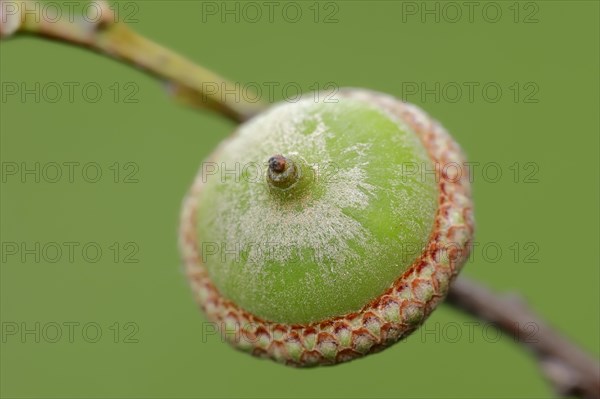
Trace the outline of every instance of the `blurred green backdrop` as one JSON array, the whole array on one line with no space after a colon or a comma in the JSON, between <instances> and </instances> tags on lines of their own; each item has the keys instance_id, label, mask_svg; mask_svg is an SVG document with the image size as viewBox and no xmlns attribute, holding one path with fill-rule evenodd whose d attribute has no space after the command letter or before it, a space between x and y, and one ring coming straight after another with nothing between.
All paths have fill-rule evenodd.
<instances>
[{"instance_id":1,"label":"blurred green backdrop","mask_svg":"<svg viewBox=\"0 0 600 399\"><path fill-rule=\"evenodd\" d=\"M0 44L2 95L0 120L2 174L1 197L1 396L8 398L55 398L200 397L278 398L283 397L536 398L553 396L532 358L512 341L445 305L438 309L418 333L382 353L335 367L298 371L237 352L206 331L205 319L196 307L182 272L177 246L177 229L181 200L203 159L234 127L218 116L181 107L166 97L165 86L130 67L78 48L21 36ZM115 6L136 30L239 82L257 82L262 88L273 87L275 101L295 96L296 87L308 92L326 85L366 87L390 93L422 106L452 132L476 166L474 178L477 229L475 253L463 272L501 291L519 290L539 313L597 357L600 350L599 243L599 5L597 1L477 2L472 12L461 2L344 1L340 2L276 2L271 15L267 2L255 2L252 10L239 2L160 1L120 2ZM56 163L63 175L56 179ZM64 250L57 260L56 246Z\"/></svg>"}]
</instances>

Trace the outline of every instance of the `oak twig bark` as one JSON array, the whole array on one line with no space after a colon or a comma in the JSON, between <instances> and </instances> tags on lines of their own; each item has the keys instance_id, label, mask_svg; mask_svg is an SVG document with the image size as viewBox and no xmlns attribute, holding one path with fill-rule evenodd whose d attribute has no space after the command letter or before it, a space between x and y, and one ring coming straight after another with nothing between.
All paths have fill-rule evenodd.
<instances>
[{"instance_id":1,"label":"oak twig bark","mask_svg":"<svg viewBox=\"0 0 600 399\"><path fill-rule=\"evenodd\" d=\"M559 395L567 397L573 396L585 398L600 398L600 363L556 331L537 315L516 295L497 295L482 285L464 277L458 277L451 285L446 302L473 316L491 323L515 338L521 343L523 347L533 353L537 360L543 373ZM536 327L534 335L528 328L533 323Z\"/></svg>"},{"instance_id":2,"label":"oak twig bark","mask_svg":"<svg viewBox=\"0 0 600 399\"><path fill-rule=\"evenodd\" d=\"M43 13L30 11L35 9L33 0L24 0L12 1L0 0L0 33L3 39L18 33L32 34L84 47L138 67L168 83L170 93L179 100L195 107L212 109L237 122L241 122L264 109L264 104L257 101L248 101L248 93L242 92L240 85L230 81L174 52L138 34L118 19L105 1L94 1L96 15L92 18L81 17L74 21L69 20L72 16L61 15L59 19L48 20Z\"/></svg>"}]
</instances>

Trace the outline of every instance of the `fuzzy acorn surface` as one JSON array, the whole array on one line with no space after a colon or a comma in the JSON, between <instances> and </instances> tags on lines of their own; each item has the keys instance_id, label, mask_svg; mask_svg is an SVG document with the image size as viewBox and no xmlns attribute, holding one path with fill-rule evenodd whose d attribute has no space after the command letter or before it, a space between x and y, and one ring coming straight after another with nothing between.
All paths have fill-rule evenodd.
<instances>
[{"instance_id":1,"label":"fuzzy acorn surface","mask_svg":"<svg viewBox=\"0 0 600 399\"><path fill-rule=\"evenodd\" d=\"M391 344L418 326L446 293L448 282L464 261L472 231L472 214L468 180L463 177L423 172L435 170L434 164L462 161L460 151L447 133L420 110L387 96L372 92L352 90L343 92L334 102L316 102L310 99L276 105L245 124L206 161L185 204L182 222L182 243L189 276L198 299L210 319L222 323L221 329L242 333L231 341L238 348L294 365L330 364L355 358Z\"/></svg>"},{"instance_id":2,"label":"fuzzy acorn surface","mask_svg":"<svg viewBox=\"0 0 600 399\"><path fill-rule=\"evenodd\" d=\"M329 103L315 103L311 98L303 101L278 105L241 127L234 138L220 147L215 157L217 172L207 176L206 184L198 200L198 236L205 250L204 263L214 283L222 294L246 310L264 319L284 323L309 323L355 311L379 295L408 267L422 250L432 229L437 199L434 177L424 180L418 172L408 177L403 172L407 165L422 165L432 170L433 166L418 138L379 109L357 100L343 99ZM311 170L304 173L307 187L301 193L283 197L267 183L268 160L275 154L296 158Z\"/></svg>"}]
</instances>

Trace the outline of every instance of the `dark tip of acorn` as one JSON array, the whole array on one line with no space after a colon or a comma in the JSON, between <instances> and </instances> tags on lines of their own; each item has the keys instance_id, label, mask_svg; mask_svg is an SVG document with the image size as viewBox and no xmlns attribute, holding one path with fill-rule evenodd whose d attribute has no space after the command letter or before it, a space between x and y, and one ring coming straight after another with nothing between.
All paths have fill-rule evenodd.
<instances>
[{"instance_id":1,"label":"dark tip of acorn","mask_svg":"<svg viewBox=\"0 0 600 399\"><path fill-rule=\"evenodd\" d=\"M286 158L282 155L278 154L271 157L268 161L269 169L274 173L281 173L285 170L286 164Z\"/></svg>"}]
</instances>

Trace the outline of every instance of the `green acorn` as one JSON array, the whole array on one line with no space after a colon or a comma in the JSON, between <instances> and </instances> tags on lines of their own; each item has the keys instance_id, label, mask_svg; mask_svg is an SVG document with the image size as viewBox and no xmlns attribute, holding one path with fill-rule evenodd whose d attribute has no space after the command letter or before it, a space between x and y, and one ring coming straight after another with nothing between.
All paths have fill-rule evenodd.
<instances>
[{"instance_id":1,"label":"green acorn","mask_svg":"<svg viewBox=\"0 0 600 399\"><path fill-rule=\"evenodd\" d=\"M218 324L225 337L237 348L291 365L306 366L340 363L383 349L415 330L444 298L450 282L466 260L473 231L472 205L468 174L459 167L465 162L460 149L444 129L417 107L383 94L359 89L345 89L332 99L317 101L309 97L294 103L279 103L242 125L203 164L183 207L180 239L188 277L198 301L210 320Z\"/></svg>"}]
</instances>

